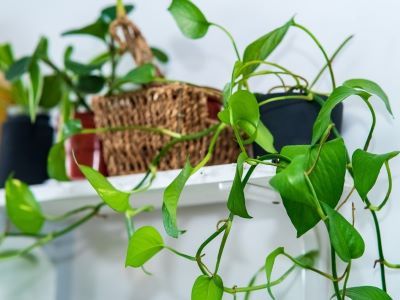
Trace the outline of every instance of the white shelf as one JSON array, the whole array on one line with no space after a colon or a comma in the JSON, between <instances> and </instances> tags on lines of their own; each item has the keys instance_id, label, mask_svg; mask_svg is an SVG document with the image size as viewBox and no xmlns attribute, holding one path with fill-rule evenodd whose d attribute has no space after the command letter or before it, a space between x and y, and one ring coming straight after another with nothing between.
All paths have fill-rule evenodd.
<instances>
[{"instance_id":1,"label":"white shelf","mask_svg":"<svg viewBox=\"0 0 400 300\"><path fill-rule=\"evenodd\" d=\"M182 194L180 202L180 206L186 206L201 205L226 202L235 173L236 164L221 165L204 167L190 178ZM60 212L84 205L99 202L99 198L94 190L86 180L77 180L79 181L63 182L49 181L43 184L31 186L32 191L40 203L45 209L55 213ZM268 184L269 179L275 174L275 168L268 166L260 165L254 171L246 189L246 199L252 201L259 201L271 203L279 203L280 199L276 192L271 189ZM178 174L181 170L171 170L169 171L159 171L152 185L148 191L132 195L131 200L132 206L137 207L146 204L152 205L156 208L160 208L162 203L163 195L163 191ZM135 186L143 177L143 173L125 176L111 177L109 179L112 184L117 188L123 190L128 190ZM3 188L0 192L0 207L4 207L5 201L5 194ZM248 169L247 165L244 169Z\"/></svg>"}]
</instances>

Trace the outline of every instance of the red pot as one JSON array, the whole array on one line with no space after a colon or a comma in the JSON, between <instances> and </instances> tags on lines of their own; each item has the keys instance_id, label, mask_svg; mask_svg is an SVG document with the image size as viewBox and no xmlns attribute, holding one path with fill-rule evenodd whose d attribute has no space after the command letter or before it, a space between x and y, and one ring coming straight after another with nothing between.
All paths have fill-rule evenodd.
<instances>
[{"instance_id":1,"label":"red pot","mask_svg":"<svg viewBox=\"0 0 400 300\"><path fill-rule=\"evenodd\" d=\"M72 179L81 179L85 178L74 161L72 152L74 152L76 159L79 164L89 166L106 176L107 176L107 170L102 153L101 140L94 134L87 134L83 135L76 135L67 140L65 144L66 150L66 163L68 176ZM83 128L95 128L94 118L94 114L90 112L74 112L74 119L80 120Z\"/></svg>"}]
</instances>

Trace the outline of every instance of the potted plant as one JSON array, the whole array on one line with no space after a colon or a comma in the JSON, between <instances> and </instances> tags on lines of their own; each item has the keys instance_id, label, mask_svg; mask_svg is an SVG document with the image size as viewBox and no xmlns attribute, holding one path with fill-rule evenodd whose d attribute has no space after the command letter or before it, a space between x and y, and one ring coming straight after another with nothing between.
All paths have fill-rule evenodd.
<instances>
[{"instance_id":1,"label":"potted plant","mask_svg":"<svg viewBox=\"0 0 400 300\"><path fill-rule=\"evenodd\" d=\"M43 75L41 69L44 60L48 60L47 47L47 38L41 38L33 54L16 60L9 44L0 45L0 62L1 71L5 72L6 78L10 83L11 97L16 105L8 109L7 119L3 125L2 139L0 153L0 186L3 186L8 176L12 173L18 178L32 184L40 183L47 179L47 156L51 147L54 133L49 121L48 110L54 107L62 100L62 81L58 74Z\"/></svg>"},{"instance_id":2,"label":"potted plant","mask_svg":"<svg viewBox=\"0 0 400 300\"><path fill-rule=\"evenodd\" d=\"M392 113L387 96L377 83L363 79L351 79L332 89L326 101L319 102L322 107L313 125L312 139L309 144L284 146L278 153L273 146L273 136L260 120L260 104L252 92L239 79L256 71L246 71L246 63L260 65L276 47L280 40L271 32L251 50L251 61L242 60L240 54L232 72L232 77L225 91L225 104L208 150L201 162L193 166L188 161L179 174L164 191L162 217L166 234L175 239L186 233L178 227L179 212L178 207L180 196L189 177L199 171L212 156L223 128L230 127L234 132L242 152L238 156L233 182L227 201L227 217L216 224L217 228L199 247L195 254L187 254L168 246L168 242L155 227L144 226L135 230L134 223L137 214L150 210L150 206L133 207L129 200L131 194L145 191L151 183L148 175L154 173L160 156L166 153L164 148L150 166L149 172L138 185L127 191L119 191L100 173L87 166L78 165L102 200L98 204L69 212L62 216L67 218L74 214L88 211L85 215L67 227L51 233L41 232L46 218L28 188L15 179L9 178L6 187L7 216L20 232L6 231L3 236L10 238L16 235L33 237L37 240L25 248L14 252L5 250L0 253L1 259L23 255L67 233L91 219L105 204L124 217L129 237L125 265L135 268L139 268L164 249L198 266L199 276L193 283L191 300L221 300L224 294L250 296L255 290L264 290L267 297L274 299L274 287L286 279L295 268L302 268L321 276L332 284L332 294L321 295L321 299L366 299L383 300L392 299L387 290L385 275L385 268L399 268L399 265L385 260L380 227L377 215L385 206L390 198L392 183L389 161L398 155L399 151L377 154L368 151L375 127L376 120L371 97L375 96L384 103L389 113ZM238 286L223 280L220 272L225 246L233 229L232 224L239 218L251 219L246 207L245 187L255 168L260 165L268 165L276 169L276 173L268 183L281 195L283 206L299 237L320 223L324 223L331 251L331 270L320 270L313 265L318 256L316 252L292 254L281 246L266 254L263 271L267 280L259 285ZM377 235L376 245L379 255L375 263L379 264L381 276L381 287L366 285L348 286L352 267L364 253L366 248L363 236L359 233L355 209L350 218L346 218L341 211L342 206L349 204L352 191L357 191L359 199L371 215L371 222L375 227ZM350 154L343 139L331 119L333 108L351 96L359 96L366 105L373 119L367 139L361 147ZM223 27L209 21L193 3L187 0L173 0L169 9L182 31L191 38L204 36L211 26ZM383 166L387 170L388 192L382 202L370 199L369 195ZM206 264L203 257L210 243L214 241L221 237L214 268ZM288 259L292 265L284 274L276 278L273 271L278 255ZM172 136L174 142L181 143L189 139L197 139L206 133L179 135L156 127L157 132ZM252 142L258 144L268 153L256 159L250 156L245 145ZM341 202L346 172L350 175L353 188ZM345 267L338 273L338 258ZM299 25L293 18L289 28ZM244 164L251 165L244 175ZM331 132L336 136L328 142Z\"/></svg>"}]
</instances>

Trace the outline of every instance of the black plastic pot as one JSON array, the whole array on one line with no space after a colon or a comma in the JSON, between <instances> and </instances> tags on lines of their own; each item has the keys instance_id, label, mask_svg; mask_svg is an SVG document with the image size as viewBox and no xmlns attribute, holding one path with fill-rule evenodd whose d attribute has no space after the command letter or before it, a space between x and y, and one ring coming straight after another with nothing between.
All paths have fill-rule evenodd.
<instances>
[{"instance_id":1,"label":"black plastic pot","mask_svg":"<svg viewBox=\"0 0 400 300\"><path fill-rule=\"evenodd\" d=\"M32 124L29 117L26 115L9 116L2 128L2 136L0 146L0 187L4 187L4 183L10 174L14 173L14 178L18 178L28 184L39 184L48 179L47 170L47 157L53 141L53 130L49 123L49 116L42 114L37 116L36 122Z\"/></svg>"},{"instance_id":2,"label":"black plastic pot","mask_svg":"<svg viewBox=\"0 0 400 300\"><path fill-rule=\"evenodd\" d=\"M279 152L285 145L295 145L310 144L312 136L313 125L320 110L321 106L315 101L307 101L299 99L292 99L288 100L282 100L268 103L260 107L261 120L264 124L271 132L274 137L274 146ZM341 103L333 110L331 118L339 132L341 131L343 111L343 104ZM305 95L300 93L288 92L289 93L256 94L256 97L259 102L265 100L277 97L288 96ZM253 149L255 157L265 154L264 150L255 143ZM322 100L326 100L325 96L320 96ZM332 134L329 138L333 138Z\"/></svg>"}]
</instances>

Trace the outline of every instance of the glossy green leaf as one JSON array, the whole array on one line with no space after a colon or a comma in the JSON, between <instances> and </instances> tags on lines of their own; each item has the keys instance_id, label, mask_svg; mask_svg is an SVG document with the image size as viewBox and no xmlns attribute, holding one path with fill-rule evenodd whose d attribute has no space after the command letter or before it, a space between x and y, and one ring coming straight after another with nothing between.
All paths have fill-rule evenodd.
<instances>
[{"instance_id":1,"label":"glossy green leaf","mask_svg":"<svg viewBox=\"0 0 400 300\"><path fill-rule=\"evenodd\" d=\"M284 249L283 247L279 247L276 249L267 256L265 263L265 270L267 279L267 283L270 284L271 282L271 278L274 264L277 257L278 256L284 253ZM276 299L275 298L272 293L271 287L269 285L267 288L268 292L272 299Z\"/></svg>"},{"instance_id":2,"label":"glossy green leaf","mask_svg":"<svg viewBox=\"0 0 400 300\"><path fill-rule=\"evenodd\" d=\"M66 169L65 154L64 141L60 141L52 146L48 155L47 162L47 171L50 178L55 179L59 181L69 181L69 177L68 177Z\"/></svg>"},{"instance_id":3,"label":"glossy green leaf","mask_svg":"<svg viewBox=\"0 0 400 300\"><path fill-rule=\"evenodd\" d=\"M29 87L29 109L30 117L32 122L35 120L38 106L41 98L43 86L43 77L38 63L36 60L32 60L29 69L30 86Z\"/></svg>"},{"instance_id":4,"label":"glossy green leaf","mask_svg":"<svg viewBox=\"0 0 400 300\"><path fill-rule=\"evenodd\" d=\"M105 80L102 76L88 75L83 75L78 77L77 85L77 89L83 93L90 94L95 94L100 92L103 88L105 84Z\"/></svg>"},{"instance_id":5,"label":"glossy green leaf","mask_svg":"<svg viewBox=\"0 0 400 300\"><path fill-rule=\"evenodd\" d=\"M20 59L14 62L5 73L5 76L8 81L14 81L21 78L22 75L26 74L29 70L32 61L32 57L28 56Z\"/></svg>"},{"instance_id":6,"label":"glossy green leaf","mask_svg":"<svg viewBox=\"0 0 400 300\"><path fill-rule=\"evenodd\" d=\"M162 63L167 63L169 61L169 57L168 56L164 51L160 49L155 47L151 47L151 50L155 58Z\"/></svg>"},{"instance_id":7,"label":"glossy green leaf","mask_svg":"<svg viewBox=\"0 0 400 300\"><path fill-rule=\"evenodd\" d=\"M354 179L354 185L361 198L364 200L369 192L375 184L379 175L381 169L385 162L388 161L398 155L400 152L396 151L384 154L375 154L364 151L358 148L353 154L352 159L352 164Z\"/></svg>"},{"instance_id":8,"label":"glossy green leaf","mask_svg":"<svg viewBox=\"0 0 400 300\"><path fill-rule=\"evenodd\" d=\"M108 33L108 24L103 21L102 19L98 19L93 23L83 27L67 31L62 34L63 36L74 35L87 35L95 37L100 39L104 41Z\"/></svg>"},{"instance_id":9,"label":"glossy green leaf","mask_svg":"<svg viewBox=\"0 0 400 300\"><path fill-rule=\"evenodd\" d=\"M145 64L143 65L138 67L134 69L129 72L123 77L117 80L116 81L114 85L119 86L126 83L137 84L144 84L151 83L155 78L156 74L156 70L153 64Z\"/></svg>"},{"instance_id":10,"label":"glossy green leaf","mask_svg":"<svg viewBox=\"0 0 400 300\"><path fill-rule=\"evenodd\" d=\"M154 256L161 251L164 247L164 243L162 237L157 230L153 227L149 226L139 228L130 238L127 252L125 265L137 268L142 266Z\"/></svg>"},{"instance_id":11,"label":"glossy green leaf","mask_svg":"<svg viewBox=\"0 0 400 300\"><path fill-rule=\"evenodd\" d=\"M124 212L130 208L129 200L130 196L130 193L121 191L117 189L99 172L90 167L78 164L79 168L89 182L95 190L99 196L107 205L113 209L118 212Z\"/></svg>"},{"instance_id":12,"label":"glossy green leaf","mask_svg":"<svg viewBox=\"0 0 400 300\"><path fill-rule=\"evenodd\" d=\"M71 56L72 56L74 50L72 46L68 46L66 50L64 56L64 61L65 67L68 71L69 70L77 75L90 75L93 71L98 70L99 70L106 61L102 61L101 63L93 64L85 64L72 60Z\"/></svg>"},{"instance_id":13,"label":"glossy green leaf","mask_svg":"<svg viewBox=\"0 0 400 300\"><path fill-rule=\"evenodd\" d=\"M77 119L70 119L65 122L63 126L63 138L66 139L67 139L81 132L83 128L82 125L81 121Z\"/></svg>"},{"instance_id":14,"label":"glossy green leaf","mask_svg":"<svg viewBox=\"0 0 400 300\"><path fill-rule=\"evenodd\" d=\"M172 15L181 31L186 37L193 39L197 39L203 37L207 32L210 25L206 18L197 6L196 6L189 0L173 0L171 4L168 9Z\"/></svg>"},{"instance_id":15,"label":"glossy green leaf","mask_svg":"<svg viewBox=\"0 0 400 300\"><path fill-rule=\"evenodd\" d=\"M314 200L305 178L304 172L310 169L316 159L319 145L312 147L303 145L297 146L287 146L282 149L281 154L293 159L287 167L285 163L280 167L278 174L271 179L270 184L280 193L287 213L297 231L297 236L300 236L316 225L321 218L316 209ZM318 162L309 177L319 201L323 201L332 208L336 206L343 192L344 180L346 169L346 151L344 143L342 139L335 139L324 144L321 150ZM286 168L282 170L282 167Z\"/></svg>"},{"instance_id":16,"label":"glossy green leaf","mask_svg":"<svg viewBox=\"0 0 400 300\"><path fill-rule=\"evenodd\" d=\"M163 216L164 227L168 235L175 238L179 237L180 231L177 226L177 211L179 199L186 183L190 176L193 169L188 160L187 160L184 167L179 174L168 186L164 191L162 212Z\"/></svg>"},{"instance_id":17,"label":"glossy green leaf","mask_svg":"<svg viewBox=\"0 0 400 300\"><path fill-rule=\"evenodd\" d=\"M41 209L35 197L27 185L19 180L9 177L5 184L5 193L7 214L11 222L22 232L33 234L40 232L41 229L45 220L42 214Z\"/></svg>"},{"instance_id":18,"label":"glossy green leaf","mask_svg":"<svg viewBox=\"0 0 400 300\"><path fill-rule=\"evenodd\" d=\"M221 278L217 275L213 277L209 277L205 275L200 275L196 280L192 288L191 300L221 300L223 295L223 282Z\"/></svg>"},{"instance_id":19,"label":"glossy green leaf","mask_svg":"<svg viewBox=\"0 0 400 300\"><path fill-rule=\"evenodd\" d=\"M115 6L111 6L104 8L101 12L101 19L104 23L109 24L116 19L117 15L116 10L116 6L114 5ZM124 5L124 6L126 14L129 14L134 8L135 7L131 4Z\"/></svg>"},{"instance_id":20,"label":"glossy green leaf","mask_svg":"<svg viewBox=\"0 0 400 300\"><path fill-rule=\"evenodd\" d=\"M347 86L351 88L360 89L370 94L372 94L378 96L384 103L389 113L393 115L389 101L388 97L381 87L376 83L370 80L364 79L351 79L343 83L344 86Z\"/></svg>"},{"instance_id":21,"label":"glossy green leaf","mask_svg":"<svg viewBox=\"0 0 400 300\"><path fill-rule=\"evenodd\" d=\"M243 59L244 64L251 61L259 60L263 61L272 53L281 42L285 36L290 27L294 24L293 19L290 19L287 23L280 27L272 31L261 37L247 46L244 52ZM258 66L260 64L255 64L245 68L242 72L245 75L247 75L254 71Z\"/></svg>"},{"instance_id":22,"label":"glossy green leaf","mask_svg":"<svg viewBox=\"0 0 400 300\"><path fill-rule=\"evenodd\" d=\"M62 100L63 94L63 90L64 82L62 78L58 75L50 75L48 76L44 76L43 81L43 87L39 103L40 106L46 109L50 109L58 105Z\"/></svg>"},{"instance_id":23,"label":"glossy green leaf","mask_svg":"<svg viewBox=\"0 0 400 300\"><path fill-rule=\"evenodd\" d=\"M89 61L89 65L98 65L102 66L103 65L109 61L111 60L111 55L109 51L106 51L99 54L94 57Z\"/></svg>"},{"instance_id":24,"label":"glossy green leaf","mask_svg":"<svg viewBox=\"0 0 400 300\"><path fill-rule=\"evenodd\" d=\"M13 51L11 45L7 43L3 44L0 44L0 71L4 72L5 71L13 64L14 60Z\"/></svg>"},{"instance_id":25,"label":"glossy green leaf","mask_svg":"<svg viewBox=\"0 0 400 300\"><path fill-rule=\"evenodd\" d=\"M361 286L357 287L351 287L346 289L346 297L347 297L353 300L392 300L392 299L387 293L380 289L376 287L372 286Z\"/></svg>"},{"instance_id":26,"label":"glossy green leaf","mask_svg":"<svg viewBox=\"0 0 400 300\"><path fill-rule=\"evenodd\" d=\"M328 220L325 222L328 230L331 243L336 252L341 259L345 262L350 262L350 260L360 258L363 254L365 249L365 245L363 240L361 236L358 232L341 214L337 212L328 205L322 202L323 209L328 217Z\"/></svg>"},{"instance_id":27,"label":"glossy green leaf","mask_svg":"<svg viewBox=\"0 0 400 300\"><path fill-rule=\"evenodd\" d=\"M243 218L251 218L247 211L243 185L242 182L243 166L246 156L244 153L240 153L237 160L236 170L235 175L230 192L228 198L227 206L231 213L235 215L239 216Z\"/></svg>"}]
</instances>

